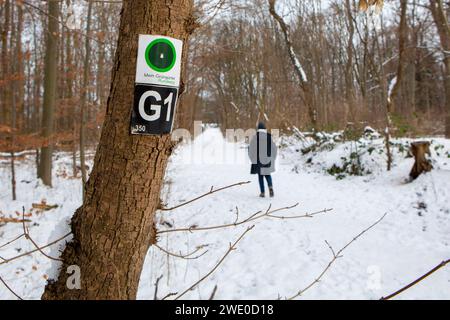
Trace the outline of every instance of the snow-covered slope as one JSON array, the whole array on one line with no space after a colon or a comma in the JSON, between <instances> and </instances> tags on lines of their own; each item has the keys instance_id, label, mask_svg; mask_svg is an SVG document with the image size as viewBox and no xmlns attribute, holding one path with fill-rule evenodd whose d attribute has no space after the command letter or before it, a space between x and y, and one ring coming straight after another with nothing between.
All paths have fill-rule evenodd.
<instances>
[{"instance_id":1,"label":"snow-covered slope","mask_svg":"<svg viewBox=\"0 0 450 320\"><path fill-rule=\"evenodd\" d=\"M393 171L385 172L383 157L363 156L370 174L361 176L346 176L339 179L327 173L327 169L349 155L350 143L337 143L335 147L303 155L299 142L292 139L284 141L274 177L275 198L260 199L255 175L250 176L245 145L225 142L218 129L208 129L192 143L178 148L171 159L162 196L169 208L216 188L247 180L252 183L224 190L172 211L157 212L157 226L160 231L193 226L202 227L235 222L237 207L240 221L260 210L265 212L270 204L273 209L300 203L298 207L278 214L289 216L333 207L333 211L310 218L288 220L262 219L250 224L218 230L160 233L158 246L176 254L192 252L201 247L195 255L208 251L197 259L186 259L170 256L154 246L149 250L142 275L138 297L142 299L153 299L156 279L162 276L158 289L159 298L173 292L182 292L211 270L228 249L230 242L234 242L248 226L255 224L255 228L249 232L218 268L202 283L183 297L189 299L208 299L217 284L215 299L271 299L289 297L312 282L324 269L332 257L325 239L336 251L387 212L386 217L375 227L347 248L319 283L306 292L301 299L377 299L399 288L450 257L450 160L447 155L450 149L450 141L443 139L434 139L444 147L432 151L436 169L411 183L404 182L414 161L397 151ZM31 159L19 164L19 201L10 202L9 173L5 163L0 170L0 210L5 214L11 214L45 198L49 204L58 203L60 208L30 217L30 232L38 243L45 243L57 236L51 234L58 224L65 224L81 201L80 181L55 176L55 189L49 189L36 182ZM24 298L38 299L45 284L44 276L50 267L50 261L38 253L0 267L0 276ZM398 298L450 299L450 268L446 267L403 294ZM0 256L5 258L16 255L18 250L33 249L24 239L0 250ZM0 245L21 232L21 225L9 224L0 228ZM70 157L61 154L56 166L70 168ZM14 298L4 287L0 285L0 299ZM68 229L57 228L60 235ZM382 142L375 139L374 144Z\"/></svg>"}]
</instances>

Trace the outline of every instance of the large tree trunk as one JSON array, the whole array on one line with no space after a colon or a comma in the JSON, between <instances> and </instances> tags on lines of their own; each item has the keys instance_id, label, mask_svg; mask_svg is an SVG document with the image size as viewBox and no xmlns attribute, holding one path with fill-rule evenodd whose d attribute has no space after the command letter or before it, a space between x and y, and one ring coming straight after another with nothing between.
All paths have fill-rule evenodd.
<instances>
[{"instance_id":1,"label":"large tree trunk","mask_svg":"<svg viewBox=\"0 0 450 320\"><path fill-rule=\"evenodd\" d=\"M86 196L82 205L76 212L72 220L73 239L62 254L63 264L59 277L56 282L48 284L43 295L43 299L135 299L144 259L150 245L155 242L154 213L159 202L159 196L167 162L173 146L169 135L159 136L136 136L130 134L130 119L133 100L138 39L138 34L157 34L170 36L183 40L185 45L192 30L192 0L161 0L157 1L139 0L123 1L118 44L113 72L111 89L105 119L93 169L86 187ZM67 268L72 265L79 266L81 273L81 290L71 290L66 287ZM182 61L186 61L185 49Z\"/></svg>"},{"instance_id":2,"label":"large tree trunk","mask_svg":"<svg viewBox=\"0 0 450 320\"><path fill-rule=\"evenodd\" d=\"M55 101L56 88L57 70L57 60L58 40L59 36L58 31L58 21L56 20L59 15L59 1L48 1L48 28L46 48L45 59L44 84L43 112L41 137L45 140L45 145L41 148L38 172L38 177L41 178L44 184L50 186L52 185L52 160L53 146L51 141L54 127Z\"/></svg>"}]
</instances>

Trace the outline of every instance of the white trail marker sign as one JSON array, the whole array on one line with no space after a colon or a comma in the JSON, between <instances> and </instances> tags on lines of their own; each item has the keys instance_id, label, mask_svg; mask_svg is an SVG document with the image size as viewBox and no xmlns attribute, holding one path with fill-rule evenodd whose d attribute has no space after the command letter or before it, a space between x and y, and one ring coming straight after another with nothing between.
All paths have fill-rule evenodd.
<instances>
[{"instance_id":1,"label":"white trail marker sign","mask_svg":"<svg viewBox=\"0 0 450 320\"><path fill-rule=\"evenodd\" d=\"M175 114L180 82L181 67L182 41L169 37L153 35L139 35L139 42L135 82L134 101L131 119L131 134L137 134L158 135L171 133Z\"/></svg>"}]
</instances>

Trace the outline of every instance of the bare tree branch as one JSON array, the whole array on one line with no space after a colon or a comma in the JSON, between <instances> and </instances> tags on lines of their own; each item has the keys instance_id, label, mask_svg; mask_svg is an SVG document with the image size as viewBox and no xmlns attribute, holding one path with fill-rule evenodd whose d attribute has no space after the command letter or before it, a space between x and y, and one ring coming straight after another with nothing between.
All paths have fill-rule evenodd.
<instances>
[{"instance_id":1,"label":"bare tree branch","mask_svg":"<svg viewBox=\"0 0 450 320\"><path fill-rule=\"evenodd\" d=\"M217 287L217 283L214 287L212 292L209 298L209 300L213 300L217 291L218 285Z\"/></svg>"},{"instance_id":2,"label":"bare tree branch","mask_svg":"<svg viewBox=\"0 0 450 320\"><path fill-rule=\"evenodd\" d=\"M344 246L336 252L334 250L327 240L325 241L330 250L332 254L332 258L327 265L315 280L313 281L303 289L299 290L296 294L287 299L292 300L300 296L305 292L318 283L331 267L337 259L342 257L342 252L346 249L359 238L364 234L374 227L379 223L386 217L387 213L386 212L383 216L367 228L362 231L351 240Z\"/></svg>"},{"instance_id":3,"label":"bare tree branch","mask_svg":"<svg viewBox=\"0 0 450 320\"><path fill-rule=\"evenodd\" d=\"M179 293L175 292L173 293L169 293L160 300L165 300L172 296L174 296L178 294Z\"/></svg>"},{"instance_id":4,"label":"bare tree branch","mask_svg":"<svg viewBox=\"0 0 450 320\"><path fill-rule=\"evenodd\" d=\"M181 207L196 201L210 195L236 186L240 186L245 184L249 184L251 182L249 181L244 181L246 182L241 182L230 185L223 187L214 190L214 187L211 187L210 191L204 194L185 202L179 205L173 207L167 208L161 208L158 210L165 211L170 211Z\"/></svg>"},{"instance_id":5,"label":"bare tree branch","mask_svg":"<svg viewBox=\"0 0 450 320\"><path fill-rule=\"evenodd\" d=\"M84 33L69 27L67 24L59 20L58 17L53 16L37 6L30 3L22 0L21 2L26 5L36 10L41 14L46 16L54 20L64 28L68 30L76 33L82 36L90 39L102 45L105 45L105 42L99 40Z\"/></svg>"},{"instance_id":6,"label":"bare tree branch","mask_svg":"<svg viewBox=\"0 0 450 320\"><path fill-rule=\"evenodd\" d=\"M72 234L71 232L70 232L65 235L51 242L46 245L39 247L38 248L24 253L10 258L5 259L5 261L0 262L0 265L6 264L10 262L18 259L36 252L51 246L66 238Z\"/></svg>"},{"instance_id":7,"label":"bare tree branch","mask_svg":"<svg viewBox=\"0 0 450 320\"><path fill-rule=\"evenodd\" d=\"M246 234L254 228L254 224L253 226L247 228L245 232L241 234L241 236L232 244L230 244L230 246L226 253L224 255L214 267L205 275L187 289L177 296L175 299L176 300L180 299L183 296L188 292L195 288L197 285L203 281L215 271L232 251L236 250L236 245L243 239Z\"/></svg>"},{"instance_id":8,"label":"bare tree branch","mask_svg":"<svg viewBox=\"0 0 450 320\"><path fill-rule=\"evenodd\" d=\"M30 241L39 252L46 257L52 260L58 261L62 261L61 259L52 257L48 255L44 252L42 250L31 237L29 233L29 231L25 224L25 207L23 207L22 214L23 217L22 222L23 230L25 238Z\"/></svg>"},{"instance_id":9,"label":"bare tree branch","mask_svg":"<svg viewBox=\"0 0 450 320\"><path fill-rule=\"evenodd\" d=\"M163 278L163 275L162 275L158 277L155 283L154 299L154 300L158 300L157 296L159 285L160 280Z\"/></svg>"},{"instance_id":10,"label":"bare tree branch","mask_svg":"<svg viewBox=\"0 0 450 320\"><path fill-rule=\"evenodd\" d=\"M417 279L402 288L391 294L385 297L382 297L381 300L389 300L412 287L426 278L432 274L445 266L450 263L450 259L443 261L432 269Z\"/></svg>"},{"instance_id":11,"label":"bare tree branch","mask_svg":"<svg viewBox=\"0 0 450 320\"><path fill-rule=\"evenodd\" d=\"M293 216L277 216L272 214L280 211L287 210L297 207L299 203L296 204L291 206L270 210L271 206L264 212L258 211L253 214L247 218L243 220L236 222L236 221L232 223L212 226L202 227L194 227L174 229L170 229L157 231L157 235L158 234L173 232L187 232L202 231L234 227L254 221L263 218L284 219L291 219L310 218L316 215L328 212L333 209L326 209L319 211L311 213L306 213L301 215Z\"/></svg>"},{"instance_id":12,"label":"bare tree branch","mask_svg":"<svg viewBox=\"0 0 450 320\"><path fill-rule=\"evenodd\" d=\"M0 249L5 247L10 244L18 240L24 236L24 234L22 234L18 236L12 240L11 240L4 244L0 246Z\"/></svg>"},{"instance_id":13,"label":"bare tree branch","mask_svg":"<svg viewBox=\"0 0 450 320\"><path fill-rule=\"evenodd\" d=\"M5 287L16 297L20 300L23 300L20 296L13 291L3 279L0 275L0 282L2 282Z\"/></svg>"},{"instance_id":14,"label":"bare tree branch","mask_svg":"<svg viewBox=\"0 0 450 320\"><path fill-rule=\"evenodd\" d=\"M162 251L167 254L171 256L188 260L192 260L200 258L202 256L208 252L208 250L206 250L200 254L196 256L192 257L192 255L193 255L203 248L205 246L199 246L192 252L184 255L180 253L181 254L177 254L169 251L156 244L153 244L153 246L154 246Z\"/></svg>"}]
</instances>

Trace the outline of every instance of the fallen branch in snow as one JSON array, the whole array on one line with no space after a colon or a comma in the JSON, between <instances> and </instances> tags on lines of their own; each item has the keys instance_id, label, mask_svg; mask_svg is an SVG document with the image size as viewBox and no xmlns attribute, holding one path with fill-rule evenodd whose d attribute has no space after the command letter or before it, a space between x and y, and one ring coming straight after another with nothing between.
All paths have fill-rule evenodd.
<instances>
[{"instance_id":1,"label":"fallen branch in snow","mask_svg":"<svg viewBox=\"0 0 450 320\"><path fill-rule=\"evenodd\" d=\"M20 296L13 291L2 278L0 275L0 282L2 282L5 287L15 296L20 300L23 300Z\"/></svg>"},{"instance_id":2,"label":"fallen branch in snow","mask_svg":"<svg viewBox=\"0 0 450 320\"><path fill-rule=\"evenodd\" d=\"M0 249L7 246L8 245L18 240L25 235L23 234L22 234L18 236L12 240L11 240L4 244L0 246Z\"/></svg>"},{"instance_id":3,"label":"fallen branch in snow","mask_svg":"<svg viewBox=\"0 0 450 320\"><path fill-rule=\"evenodd\" d=\"M333 209L326 209L319 211L311 213L306 213L301 215L293 216L278 216L273 214L280 211L288 210L296 207L300 204L298 202L294 205L290 206L271 210L271 204L265 212L259 211L251 215L247 218L240 221L236 221L232 223L212 226L202 227L194 227L174 229L170 229L157 231L157 235L158 234L173 232L189 232L210 230L234 227L254 221L263 218L282 219L280 220L289 219L312 218L313 216L331 211ZM238 212L237 217L238 219Z\"/></svg>"},{"instance_id":4,"label":"fallen branch in snow","mask_svg":"<svg viewBox=\"0 0 450 320\"><path fill-rule=\"evenodd\" d=\"M450 263L450 259L443 261L432 269L417 279L402 288L391 294L385 297L383 297L379 300L389 300L412 287L426 278L432 274L445 266Z\"/></svg>"},{"instance_id":5,"label":"fallen branch in snow","mask_svg":"<svg viewBox=\"0 0 450 320\"><path fill-rule=\"evenodd\" d=\"M243 239L246 234L254 228L254 224L253 226L247 228L245 232L243 232L239 238L232 244L230 242L230 247L224 255L212 269L206 274L196 282L176 297L175 296L175 300L178 300L188 292L194 289L197 285L203 281L215 271L232 251L236 250L236 245Z\"/></svg>"},{"instance_id":6,"label":"fallen branch in snow","mask_svg":"<svg viewBox=\"0 0 450 320\"><path fill-rule=\"evenodd\" d=\"M25 220L14 218L0 217L0 225L8 223L16 223L31 222L31 220L27 219Z\"/></svg>"},{"instance_id":7,"label":"fallen branch in snow","mask_svg":"<svg viewBox=\"0 0 450 320\"><path fill-rule=\"evenodd\" d=\"M43 211L47 211L58 208L58 206L57 204L53 205L49 205L44 201L40 202L42 203L32 203L32 208L35 209Z\"/></svg>"},{"instance_id":8,"label":"fallen branch in snow","mask_svg":"<svg viewBox=\"0 0 450 320\"><path fill-rule=\"evenodd\" d=\"M367 228L362 231L344 246L336 252L333 248L328 241L325 241L332 254L332 258L327 265L315 280L313 281L303 289L299 290L296 294L287 299L292 300L300 296L305 292L318 283L319 283L322 278L331 267L337 259L342 257L342 252L346 249L359 238L364 234L374 227L379 223L386 217L387 213L386 212L383 216Z\"/></svg>"},{"instance_id":9,"label":"fallen branch in snow","mask_svg":"<svg viewBox=\"0 0 450 320\"><path fill-rule=\"evenodd\" d=\"M201 246L197 247L193 252L183 255L180 251L180 254L177 254L169 251L163 248L156 244L153 244L153 247L154 246L165 253L171 256L188 260L192 260L200 258L202 256L208 252L208 250L206 250L200 254L196 256L192 257L192 255L193 255L203 248L205 246Z\"/></svg>"},{"instance_id":10,"label":"fallen branch in snow","mask_svg":"<svg viewBox=\"0 0 450 320\"><path fill-rule=\"evenodd\" d=\"M223 187L214 190L214 187L212 186L209 192L192 199L181 204L170 208L159 208L159 210L164 211L170 211L186 205L196 201L200 199L223 190L231 188L236 186L240 186L246 184L248 184L252 181L244 181L246 182L241 182L230 185Z\"/></svg>"}]
</instances>

